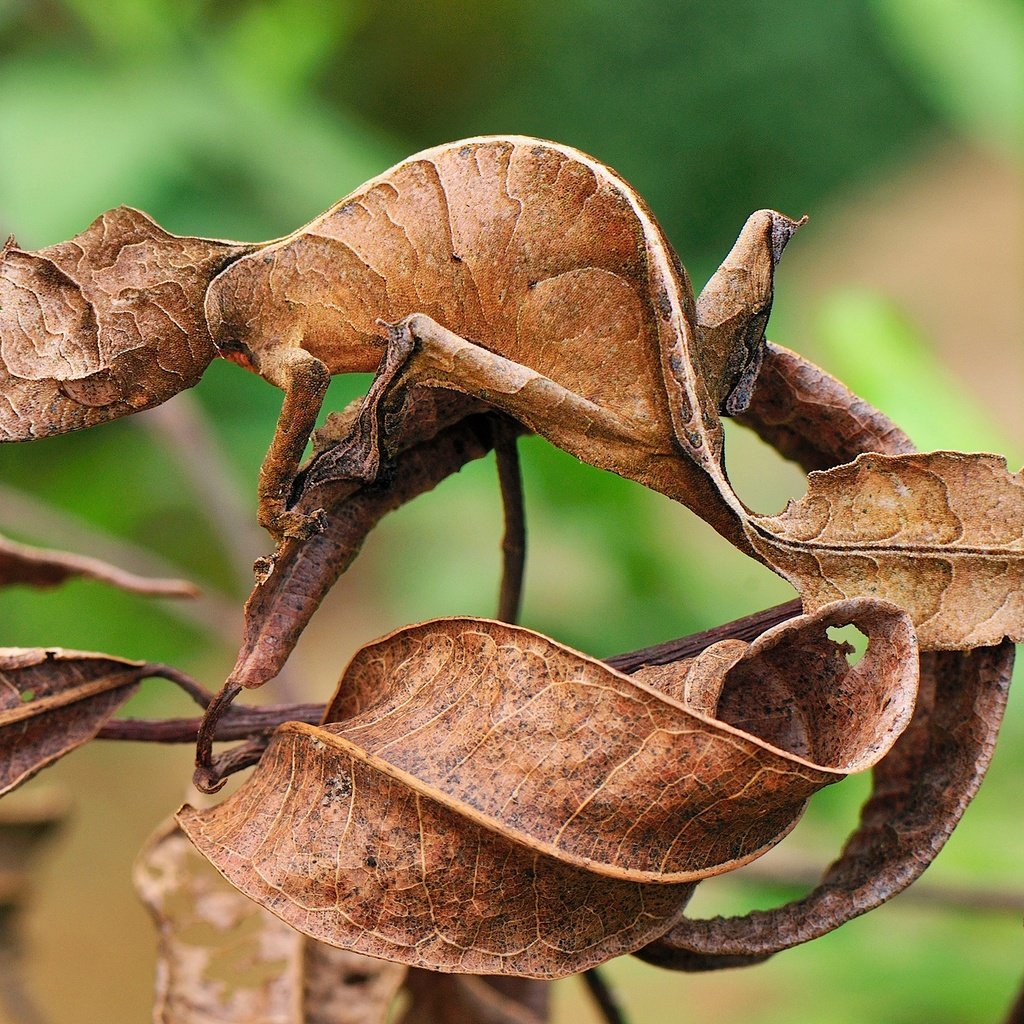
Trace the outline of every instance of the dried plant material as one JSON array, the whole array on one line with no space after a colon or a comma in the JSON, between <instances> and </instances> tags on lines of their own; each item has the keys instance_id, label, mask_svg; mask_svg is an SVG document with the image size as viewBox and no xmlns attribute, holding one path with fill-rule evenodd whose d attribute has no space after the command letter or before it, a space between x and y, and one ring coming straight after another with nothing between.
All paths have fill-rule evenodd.
<instances>
[{"instance_id":1,"label":"dried plant material","mask_svg":"<svg viewBox=\"0 0 1024 1024\"><path fill-rule=\"evenodd\" d=\"M14 542L0 535L0 585L26 584L39 587L56 586L70 578L79 577L94 579L128 591L149 596L174 597L192 597L200 593L195 586L183 580L146 578L126 571L98 559L65 552L37 548Z\"/></svg>"},{"instance_id":2,"label":"dried plant material","mask_svg":"<svg viewBox=\"0 0 1024 1024\"><path fill-rule=\"evenodd\" d=\"M525 629L482 620L440 620L399 631L357 653L320 728L289 722L278 729L254 776L240 791L211 811L181 810L179 820L192 841L238 888L308 935L362 952L437 970L550 977L574 973L643 944L678 918L694 881L750 861L791 830L811 792L881 758L909 719L916 689L916 648L910 622L898 609L859 600L781 625L753 643L742 659L721 658L723 720L710 719L646 685ZM825 629L852 620L871 638L866 656L852 669ZM851 731L850 707L865 709Z\"/></svg>"},{"instance_id":3,"label":"dried plant material","mask_svg":"<svg viewBox=\"0 0 1024 1024\"><path fill-rule=\"evenodd\" d=\"M86 427L153 406L195 384L216 354L202 310L207 286L221 269L254 247L169 234L138 210L121 207L105 213L74 239L34 252L22 251L10 241L0 252L0 392L5 397L0 416L0 438L13 441L28 440Z\"/></svg>"},{"instance_id":4,"label":"dried plant material","mask_svg":"<svg viewBox=\"0 0 1024 1024\"><path fill-rule=\"evenodd\" d=\"M95 736L100 727L134 694L149 667L143 663L94 654L57 649L0 648L0 795L24 782L39 770Z\"/></svg>"},{"instance_id":5,"label":"dried plant material","mask_svg":"<svg viewBox=\"0 0 1024 1024\"><path fill-rule=\"evenodd\" d=\"M313 613L336 580L350 566L372 528L386 514L428 490L471 460L485 456L494 444L494 417L467 416L452 426L445 426L449 417L425 400L420 403L421 415L410 420L410 443L396 458L387 480L371 484L333 478L322 469L334 450L325 437L305 476L296 509L302 515L312 515L320 508L327 514L324 530L302 538L284 538L272 558L258 571L256 584L246 604L244 638L228 683L258 688L280 671Z\"/></svg>"},{"instance_id":6,"label":"dried plant material","mask_svg":"<svg viewBox=\"0 0 1024 1024\"><path fill-rule=\"evenodd\" d=\"M715 407L732 417L741 414L749 405L766 349L764 333L771 310L774 287L774 269L791 237L806 220L794 221L767 210L752 214L732 250L698 297L694 319L701 367L709 395Z\"/></svg>"},{"instance_id":7,"label":"dried plant material","mask_svg":"<svg viewBox=\"0 0 1024 1024\"><path fill-rule=\"evenodd\" d=\"M409 1006L395 1024L543 1024L547 1020L545 999L537 999L535 989L545 983L532 979L443 974L410 967L404 988L409 997ZM517 986L511 991L502 991L502 983Z\"/></svg>"},{"instance_id":8,"label":"dried plant material","mask_svg":"<svg viewBox=\"0 0 1024 1024\"><path fill-rule=\"evenodd\" d=\"M383 1024L406 971L404 967L311 941L239 893L224 880L171 822L158 829L140 854L133 871L136 889L153 916L161 937L154 1022L164 1024Z\"/></svg>"},{"instance_id":9,"label":"dried plant material","mask_svg":"<svg viewBox=\"0 0 1024 1024\"><path fill-rule=\"evenodd\" d=\"M799 589L807 609L844 597L869 594L905 607L915 623L922 648L959 650L999 643L1004 638L1024 640L1024 481L1007 471L1005 459L990 455L937 452L895 456L864 454L848 465L810 475L808 493L778 515L750 519L751 542L773 567Z\"/></svg>"},{"instance_id":10,"label":"dried plant material","mask_svg":"<svg viewBox=\"0 0 1024 1024\"><path fill-rule=\"evenodd\" d=\"M331 373L383 368L374 403L391 398L398 383L452 388L484 400L586 461L641 481L690 505L742 547L746 544L737 526L738 507L720 473L721 429L698 364L691 285L649 212L629 186L606 166L569 147L515 136L464 140L417 154L369 182L304 228L234 263L210 288L206 307L213 338L223 352L286 391L281 419L261 475L261 517L266 526L302 530L298 517L286 515L291 484ZM715 327L714 394L730 395L760 356L757 332L770 307L772 269L794 222L764 210L751 219L732 261L752 260L757 266L740 289L731 281L733 308ZM380 321L393 325L386 359L380 341ZM370 477L376 471L375 452L365 450L362 471ZM723 358L731 337L743 356ZM717 296L728 289L720 280L711 290Z\"/></svg>"},{"instance_id":11,"label":"dried plant material","mask_svg":"<svg viewBox=\"0 0 1024 1024\"><path fill-rule=\"evenodd\" d=\"M807 471L826 469L851 461L863 452L879 452L892 455L914 452L912 442L896 424L819 367L793 352L767 341L764 360L749 407L738 419L784 456L797 462Z\"/></svg>"},{"instance_id":12,"label":"dried plant material","mask_svg":"<svg viewBox=\"0 0 1024 1024\"><path fill-rule=\"evenodd\" d=\"M743 917L683 921L660 940L636 954L649 962L679 970L708 970L759 962L779 951L819 937L887 901L918 878L946 842L981 783L990 761L1006 702L1013 661L1013 647L1006 642L999 647L975 650L966 654L932 653L922 656L921 702L911 724L889 754L875 767L872 794L862 810L860 825L848 840L840 858L826 870L819 885L806 897L770 911L755 911Z\"/></svg>"},{"instance_id":13,"label":"dried plant material","mask_svg":"<svg viewBox=\"0 0 1024 1024\"><path fill-rule=\"evenodd\" d=\"M820 884L804 898L777 909L736 918L681 922L673 931L638 955L660 965L682 970L708 970L760 962L776 952L824 934L884 903L917 879L941 849L979 787L990 760L1004 710L1015 650L1006 642L998 648L961 653L939 653L922 655L920 693L913 721L890 753L874 768L872 793L862 809L860 826L848 840L841 858L827 870ZM810 469L848 459L861 442L893 455L906 452L910 443L883 415L853 396L837 382L795 354L770 347L766 366L772 372L761 378L747 417L753 426L770 439L780 430L795 432L785 451Z\"/></svg>"}]
</instances>

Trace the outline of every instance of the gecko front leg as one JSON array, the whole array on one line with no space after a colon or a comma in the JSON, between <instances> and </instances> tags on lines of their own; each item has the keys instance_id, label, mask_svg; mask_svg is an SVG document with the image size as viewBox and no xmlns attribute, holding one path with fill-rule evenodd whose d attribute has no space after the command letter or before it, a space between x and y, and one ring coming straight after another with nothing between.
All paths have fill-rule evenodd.
<instances>
[{"instance_id":1,"label":"gecko front leg","mask_svg":"<svg viewBox=\"0 0 1024 1024\"><path fill-rule=\"evenodd\" d=\"M298 346L261 354L259 369L260 376L284 391L284 400L274 435L259 471L257 519L279 543L284 537L304 538L323 527L323 513L302 514L289 510L288 504L303 452L316 423L331 376L325 364Z\"/></svg>"}]
</instances>

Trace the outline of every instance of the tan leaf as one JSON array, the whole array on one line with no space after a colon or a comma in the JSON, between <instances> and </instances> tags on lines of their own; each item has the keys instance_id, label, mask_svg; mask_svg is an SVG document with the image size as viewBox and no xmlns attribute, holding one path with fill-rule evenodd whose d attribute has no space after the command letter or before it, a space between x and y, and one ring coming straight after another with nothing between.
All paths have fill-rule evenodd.
<instances>
[{"instance_id":1,"label":"tan leaf","mask_svg":"<svg viewBox=\"0 0 1024 1024\"><path fill-rule=\"evenodd\" d=\"M754 547L784 576L798 588L809 610L844 597L871 595L904 607L913 619L923 649L965 649L996 644L1005 637L1024 641L1024 480L1007 471L1005 459L990 455L935 452L895 456L864 454L848 465L810 475L807 494L776 516L751 517L748 530Z\"/></svg>"},{"instance_id":2,"label":"tan leaf","mask_svg":"<svg viewBox=\"0 0 1024 1024\"><path fill-rule=\"evenodd\" d=\"M157 830L139 856L134 869L135 887L155 919L161 939L153 1020L161 1024L383 1024L405 974L404 967L309 940L235 890L196 851L172 821Z\"/></svg>"},{"instance_id":3,"label":"tan leaf","mask_svg":"<svg viewBox=\"0 0 1024 1024\"><path fill-rule=\"evenodd\" d=\"M148 674L146 664L102 655L57 649L0 648L0 794L15 788L44 767L93 737L101 727L137 690L140 680Z\"/></svg>"},{"instance_id":4,"label":"tan leaf","mask_svg":"<svg viewBox=\"0 0 1024 1024\"><path fill-rule=\"evenodd\" d=\"M0 439L27 440L86 427L150 407L195 384L215 354L203 313L203 299L210 280L229 263L254 247L171 235L138 210L122 207L106 212L76 238L32 253L8 243L0 252L0 391L4 399L0 414Z\"/></svg>"},{"instance_id":5,"label":"tan leaf","mask_svg":"<svg viewBox=\"0 0 1024 1024\"><path fill-rule=\"evenodd\" d=\"M850 920L876 908L914 882L932 862L953 831L982 782L991 758L1005 709L1013 663L1014 647L1008 643L965 653L937 652L922 655L921 702L908 729L874 770L871 796L862 808L860 824L847 841L840 857L826 869L819 884L805 897L769 911L755 911L742 917L684 920L656 942L636 955L661 967L697 971L739 966L759 962L782 950L821 937Z\"/></svg>"},{"instance_id":6,"label":"tan leaf","mask_svg":"<svg viewBox=\"0 0 1024 1024\"><path fill-rule=\"evenodd\" d=\"M861 810L861 821L839 857L808 896L776 909L733 918L685 921L638 955L664 967L685 970L708 970L758 962L784 949L821 936L890 899L917 879L940 851L979 788L992 754L1005 708L1014 658L1014 646L1004 643L998 647L963 653L940 652L922 655L919 700L909 727L873 772L871 794ZM860 444L893 454L909 450L908 438L879 412L851 395L841 384L796 354L771 346L746 421L767 439L789 435L783 450L810 470L857 456Z\"/></svg>"},{"instance_id":7,"label":"tan leaf","mask_svg":"<svg viewBox=\"0 0 1024 1024\"><path fill-rule=\"evenodd\" d=\"M141 577L95 558L60 551L38 548L18 543L0 535L0 585L28 584L39 587L53 586L75 577L91 578L125 590L150 596L192 597L198 594L198 589L188 581Z\"/></svg>"},{"instance_id":8,"label":"tan leaf","mask_svg":"<svg viewBox=\"0 0 1024 1024\"><path fill-rule=\"evenodd\" d=\"M307 934L357 950L436 970L550 977L574 973L642 944L669 927L687 901L692 882L749 861L790 831L811 792L881 758L909 719L916 689L916 646L907 616L872 602L851 602L778 627L755 641L743 659L723 658L722 720L708 718L649 686L527 630L482 620L441 620L401 630L356 655L320 728L289 722L278 730L251 781L210 812L183 808L178 818L191 839L237 887ZM853 619L872 639L864 659L851 669L825 629ZM739 718L754 736L729 723Z\"/></svg>"}]
</instances>

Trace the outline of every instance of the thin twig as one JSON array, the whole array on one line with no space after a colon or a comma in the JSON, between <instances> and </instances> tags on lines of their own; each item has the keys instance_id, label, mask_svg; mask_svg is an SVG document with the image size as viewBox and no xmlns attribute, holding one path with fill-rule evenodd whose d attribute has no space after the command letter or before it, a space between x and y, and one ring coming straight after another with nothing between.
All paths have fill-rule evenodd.
<instances>
[{"instance_id":1,"label":"thin twig","mask_svg":"<svg viewBox=\"0 0 1024 1024\"><path fill-rule=\"evenodd\" d=\"M151 663L144 667L145 676L151 678L163 678L175 684L187 694L201 707L206 710L214 698L214 694L185 673L170 666L158 663Z\"/></svg>"},{"instance_id":2,"label":"thin twig","mask_svg":"<svg viewBox=\"0 0 1024 1024\"><path fill-rule=\"evenodd\" d=\"M102 739L168 743L197 743L197 766L206 769L212 768L212 743L266 734L285 721L297 720L315 724L321 720L325 704L293 703L254 707L232 705L243 687L234 684L226 685L216 696L211 694L185 674L163 665L147 665L147 674L169 679L181 686L207 711L203 717L156 720L140 719L116 719L104 725L97 735ZM799 602L790 602L693 635L606 659L608 664L626 672L645 664L666 664L677 658L693 656L719 640L731 638L754 638L770 626L799 614Z\"/></svg>"},{"instance_id":3,"label":"thin twig","mask_svg":"<svg viewBox=\"0 0 1024 1024\"><path fill-rule=\"evenodd\" d=\"M208 706L197 730L196 743L195 769L193 777L194 784L201 792L212 793L216 792L223 786L223 782L216 774L213 762L212 747L219 721L229 708L242 689L239 685L228 682L221 689Z\"/></svg>"},{"instance_id":4,"label":"thin twig","mask_svg":"<svg viewBox=\"0 0 1024 1024\"><path fill-rule=\"evenodd\" d=\"M86 524L75 516L14 487L0 483L0 529L45 539L52 544L58 537L60 546L88 552L91 556L127 569L141 576L170 578L184 575L183 570L147 549ZM237 644L240 615L235 605L222 596L206 589L199 597L189 601L166 601L160 606L169 615L182 620L233 647Z\"/></svg>"},{"instance_id":5,"label":"thin twig","mask_svg":"<svg viewBox=\"0 0 1024 1024\"><path fill-rule=\"evenodd\" d=\"M587 989L597 1006L606 1024L626 1024L626 1020L615 994L605 980L602 972L597 968L592 968L582 973L582 979Z\"/></svg>"},{"instance_id":6,"label":"thin twig","mask_svg":"<svg viewBox=\"0 0 1024 1024\"><path fill-rule=\"evenodd\" d=\"M517 622L520 610L526 547L525 517L522 482L517 444L518 427L502 417L495 422L494 446L504 515L505 530L502 541L502 576L497 615L499 620L510 623Z\"/></svg>"},{"instance_id":7,"label":"thin twig","mask_svg":"<svg viewBox=\"0 0 1024 1024\"><path fill-rule=\"evenodd\" d=\"M768 629L801 614L802 608L800 600L794 600L701 632L642 649L605 658L606 663L623 672L630 673L645 665L665 665L696 655L716 642L727 639L753 640Z\"/></svg>"},{"instance_id":8,"label":"thin twig","mask_svg":"<svg viewBox=\"0 0 1024 1024\"><path fill-rule=\"evenodd\" d=\"M268 734L285 722L294 720L316 725L322 718L325 708L323 704L278 704L255 707L234 706L217 721L213 742L219 742L251 738ZM198 717L163 719L114 719L105 724L96 736L100 739L174 744L196 742L204 720Z\"/></svg>"}]
</instances>

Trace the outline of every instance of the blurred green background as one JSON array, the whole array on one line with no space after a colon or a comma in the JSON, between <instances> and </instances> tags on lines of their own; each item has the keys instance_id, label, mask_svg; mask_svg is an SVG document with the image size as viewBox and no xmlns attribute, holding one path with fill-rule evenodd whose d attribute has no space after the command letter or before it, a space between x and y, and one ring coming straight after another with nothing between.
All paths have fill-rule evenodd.
<instances>
[{"instance_id":1,"label":"blurred green background","mask_svg":"<svg viewBox=\"0 0 1024 1024\"><path fill-rule=\"evenodd\" d=\"M573 144L616 168L648 201L700 287L753 209L768 206L811 217L782 262L770 337L819 361L903 424L921 447L1001 451L1018 467L1024 459L1021 163L1024 152L1024 7L1016 0L753 1L465 0L218 0L0 0L0 229L31 249L70 237L106 208L128 202L175 232L260 240L293 230L367 178L419 148L475 134L527 133ZM216 687L232 664L251 559L269 547L253 523L256 469L273 429L281 395L238 367L216 364L197 388L154 412L80 434L0 449L0 528L22 539L109 556L124 565L188 575L207 591L195 608L140 601L80 582L53 593L0 591L4 645L56 644L174 663ZM942 891L952 886L1022 891L1019 777L1024 765L1024 709L1016 695L988 784L920 889L829 937L752 969L695 977L665 973L625 957L608 968L633 1021L964 1022L998 1020L1024 968L1020 914L951 908ZM583 466L531 438L523 446L530 543L523 623L599 656L708 627L789 598L789 588L667 500ZM57 850L41 865L29 928L29 983L48 1020L78 1024L148 1019L155 935L130 890L128 867L144 836L188 794L189 752L92 744L37 781L69 789L76 811ZM358 645L404 623L450 613L494 614L501 526L493 463L477 463L385 522L321 611L270 699L323 699ZM866 781L855 779L824 793L766 869L781 875L829 859L854 819ZM730 472L747 504L768 512L803 490L802 475L740 430L730 431ZM700 887L695 913L734 912L795 894L742 873ZM556 985L559 1021L596 1020L577 981ZM151 683L135 713L190 713ZM364 379L333 383L329 406L337 408L366 384Z\"/></svg>"}]
</instances>

